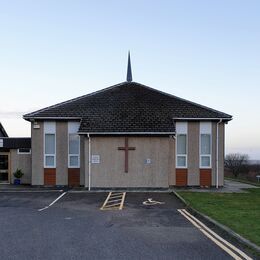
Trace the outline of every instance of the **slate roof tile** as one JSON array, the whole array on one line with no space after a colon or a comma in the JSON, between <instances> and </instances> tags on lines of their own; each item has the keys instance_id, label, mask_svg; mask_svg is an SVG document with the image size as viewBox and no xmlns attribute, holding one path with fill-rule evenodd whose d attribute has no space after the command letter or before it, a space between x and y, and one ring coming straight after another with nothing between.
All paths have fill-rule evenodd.
<instances>
[{"instance_id":1,"label":"slate roof tile","mask_svg":"<svg viewBox=\"0 0 260 260\"><path fill-rule=\"evenodd\" d=\"M64 117L77 118L81 119L81 123L79 132L85 132L96 133L107 132L111 133L116 132L174 132L175 128L174 119L179 118L206 118L231 120L232 116L216 110L191 102L169 94L151 88L135 82L124 82L117 85L77 98L24 115L27 120L35 118L39 119Z\"/></svg>"}]
</instances>

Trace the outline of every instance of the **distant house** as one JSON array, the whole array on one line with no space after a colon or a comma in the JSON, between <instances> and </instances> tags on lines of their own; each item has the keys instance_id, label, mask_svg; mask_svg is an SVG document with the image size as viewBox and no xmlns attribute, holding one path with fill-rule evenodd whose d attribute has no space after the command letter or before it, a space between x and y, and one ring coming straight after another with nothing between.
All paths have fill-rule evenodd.
<instances>
[{"instance_id":1,"label":"distant house","mask_svg":"<svg viewBox=\"0 0 260 260\"><path fill-rule=\"evenodd\" d=\"M88 188L166 188L173 186L222 186L224 173L224 154L225 124L232 119L230 115L160 91L132 81L131 65L129 56L127 81L92 93L24 115L24 119L31 122L32 170L32 185L54 185L84 186Z\"/></svg>"},{"instance_id":2,"label":"distant house","mask_svg":"<svg viewBox=\"0 0 260 260\"><path fill-rule=\"evenodd\" d=\"M22 183L27 184L31 184L31 176L32 172L31 167L31 138L9 138L2 124L0 122L0 183L13 183L14 178L12 173L18 168L22 169L24 175L22 179Z\"/></svg>"}]
</instances>

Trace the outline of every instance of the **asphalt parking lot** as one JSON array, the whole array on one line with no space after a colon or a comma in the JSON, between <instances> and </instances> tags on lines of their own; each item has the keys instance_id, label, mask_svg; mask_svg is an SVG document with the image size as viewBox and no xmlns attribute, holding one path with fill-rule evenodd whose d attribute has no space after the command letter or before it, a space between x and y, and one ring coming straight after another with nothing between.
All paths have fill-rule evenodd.
<instances>
[{"instance_id":1,"label":"asphalt parking lot","mask_svg":"<svg viewBox=\"0 0 260 260\"><path fill-rule=\"evenodd\" d=\"M105 192L88 193L84 192L68 192L53 205L45 209L63 193L58 191L48 192L0 192L0 239L1 259L230 259L231 257L205 236L180 214L177 210L183 207L179 200L172 194L166 193L135 193L129 191L126 195L123 210L109 210L105 211L99 210L109 193ZM150 206L142 204L149 199L162 203Z\"/></svg>"}]
</instances>

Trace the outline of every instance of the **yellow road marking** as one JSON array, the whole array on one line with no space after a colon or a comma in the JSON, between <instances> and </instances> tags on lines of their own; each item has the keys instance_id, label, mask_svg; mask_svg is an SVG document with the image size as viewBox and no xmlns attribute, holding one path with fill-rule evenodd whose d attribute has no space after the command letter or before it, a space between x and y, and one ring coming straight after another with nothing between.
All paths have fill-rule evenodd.
<instances>
[{"instance_id":1,"label":"yellow road marking","mask_svg":"<svg viewBox=\"0 0 260 260\"><path fill-rule=\"evenodd\" d=\"M110 192L107 197L103 205L102 204L101 211L103 209L110 197L112 192Z\"/></svg>"},{"instance_id":2,"label":"yellow road marking","mask_svg":"<svg viewBox=\"0 0 260 260\"><path fill-rule=\"evenodd\" d=\"M123 199L121 198L119 199L114 200L110 200L106 203L111 203L117 201L121 201Z\"/></svg>"},{"instance_id":3,"label":"yellow road marking","mask_svg":"<svg viewBox=\"0 0 260 260\"><path fill-rule=\"evenodd\" d=\"M219 236L214 232L207 227L201 222L196 218L189 213L184 209L179 209L178 211L196 227L206 236L216 244L223 250L226 252L235 259L237 260L248 259L246 260L250 260L252 259L243 252ZM228 246L233 249L235 251L241 255L239 256L232 251L227 247ZM224 244L228 245L226 246L224 245ZM215 239L218 238L219 240ZM239 257L242 256L243 258Z\"/></svg>"},{"instance_id":4,"label":"yellow road marking","mask_svg":"<svg viewBox=\"0 0 260 260\"><path fill-rule=\"evenodd\" d=\"M112 196L119 196L123 194L124 193L113 193Z\"/></svg>"},{"instance_id":5,"label":"yellow road marking","mask_svg":"<svg viewBox=\"0 0 260 260\"><path fill-rule=\"evenodd\" d=\"M122 210L124 203L126 193L124 192L116 193L110 192L107 197L104 203L100 209L101 210Z\"/></svg>"},{"instance_id":6,"label":"yellow road marking","mask_svg":"<svg viewBox=\"0 0 260 260\"><path fill-rule=\"evenodd\" d=\"M117 206L122 204L120 203L115 203L117 204L107 205L103 208L105 208L117 207L119 207Z\"/></svg>"},{"instance_id":7,"label":"yellow road marking","mask_svg":"<svg viewBox=\"0 0 260 260\"><path fill-rule=\"evenodd\" d=\"M113 192L113 195L119 195L123 194L123 192Z\"/></svg>"},{"instance_id":8,"label":"yellow road marking","mask_svg":"<svg viewBox=\"0 0 260 260\"><path fill-rule=\"evenodd\" d=\"M121 196L123 195L118 195L116 196L110 196L110 199L119 198L123 197Z\"/></svg>"},{"instance_id":9,"label":"yellow road marking","mask_svg":"<svg viewBox=\"0 0 260 260\"><path fill-rule=\"evenodd\" d=\"M187 210L183 209L182 211L188 215L190 217L196 221L197 221L197 223L205 229L219 240L225 244L236 252L240 254L243 257L248 260L252 259L249 257L242 251L221 237L213 231L210 229L204 224L199 220L189 213Z\"/></svg>"},{"instance_id":10,"label":"yellow road marking","mask_svg":"<svg viewBox=\"0 0 260 260\"><path fill-rule=\"evenodd\" d=\"M120 207L119 206L119 210L122 210L123 208L124 203L126 194L126 192L124 192L123 195Z\"/></svg>"}]
</instances>

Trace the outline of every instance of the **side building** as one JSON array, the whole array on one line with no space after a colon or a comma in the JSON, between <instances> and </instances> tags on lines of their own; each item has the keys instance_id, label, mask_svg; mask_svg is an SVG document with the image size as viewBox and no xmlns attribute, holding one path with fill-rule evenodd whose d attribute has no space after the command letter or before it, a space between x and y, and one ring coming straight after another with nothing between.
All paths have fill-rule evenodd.
<instances>
[{"instance_id":1,"label":"side building","mask_svg":"<svg viewBox=\"0 0 260 260\"><path fill-rule=\"evenodd\" d=\"M22 177L22 184L31 184L32 169L31 168L31 138L12 138L8 136L1 123L0 124L0 183L10 184L14 182L14 178L13 174L17 169L21 169L25 175Z\"/></svg>"}]
</instances>

